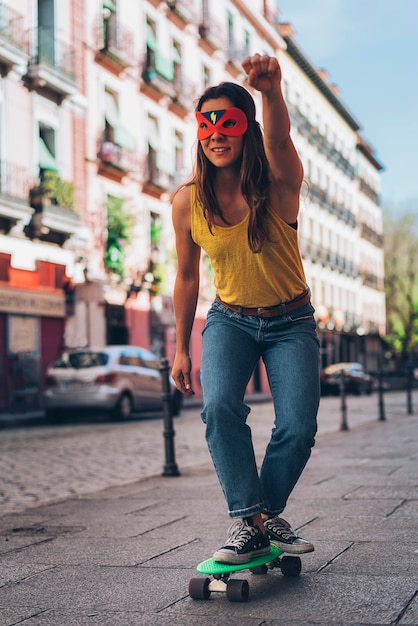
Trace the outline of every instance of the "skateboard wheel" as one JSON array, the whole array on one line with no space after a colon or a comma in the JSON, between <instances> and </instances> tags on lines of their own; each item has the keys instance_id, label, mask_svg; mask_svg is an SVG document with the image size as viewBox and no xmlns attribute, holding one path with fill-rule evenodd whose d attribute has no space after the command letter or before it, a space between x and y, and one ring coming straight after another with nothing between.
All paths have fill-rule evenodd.
<instances>
[{"instance_id":1,"label":"skateboard wheel","mask_svg":"<svg viewBox=\"0 0 418 626\"><path fill-rule=\"evenodd\" d=\"M208 577L203 578L201 577L195 577L190 579L188 589L189 596L193 599L207 600L210 596L210 588L209 590L210 578Z\"/></svg>"},{"instance_id":2,"label":"skateboard wheel","mask_svg":"<svg viewBox=\"0 0 418 626\"><path fill-rule=\"evenodd\" d=\"M249 569L252 574L259 575L263 575L267 573L268 571L268 567L265 563L264 565L257 566Z\"/></svg>"},{"instance_id":3,"label":"skateboard wheel","mask_svg":"<svg viewBox=\"0 0 418 626\"><path fill-rule=\"evenodd\" d=\"M226 588L226 595L228 600L232 602L247 602L249 595L249 585L247 580L232 579L228 581Z\"/></svg>"},{"instance_id":4,"label":"skateboard wheel","mask_svg":"<svg viewBox=\"0 0 418 626\"><path fill-rule=\"evenodd\" d=\"M296 556L285 556L281 558L280 567L281 571L284 576L298 576L301 571L301 561L300 557Z\"/></svg>"}]
</instances>

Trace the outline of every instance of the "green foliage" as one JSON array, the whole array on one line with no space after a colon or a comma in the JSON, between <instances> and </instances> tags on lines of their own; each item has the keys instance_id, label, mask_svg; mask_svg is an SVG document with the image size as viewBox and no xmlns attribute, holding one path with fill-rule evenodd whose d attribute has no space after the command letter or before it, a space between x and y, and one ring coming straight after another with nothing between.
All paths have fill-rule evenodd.
<instances>
[{"instance_id":1,"label":"green foliage","mask_svg":"<svg viewBox=\"0 0 418 626\"><path fill-rule=\"evenodd\" d=\"M54 204L61 207L73 210L75 203L75 195L73 183L61 179L57 172L48 170L43 170L41 178L41 188L44 193L51 201Z\"/></svg>"},{"instance_id":2,"label":"green foliage","mask_svg":"<svg viewBox=\"0 0 418 626\"><path fill-rule=\"evenodd\" d=\"M125 274L125 258L124 247L131 242L131 231L135 224L135 217L124 209L124 201L123 199L108 195L107 200L107 242L105 256L105 266L108 271L123 278Z\"/></svg>"},{"instance_id":3,"label":"green foliage","mask_svg":"<svg viewBox=\"0 0 418 626\"><path fill-rule=\"evenodd\" d=\"M151 223L150 230L151 243L152 247L154 247L158 248L162 238L162 231L163 229L162 225L155 223Z\"/></svg>"},{"instance_id":4,"label":"green foliage","mask_svg":"<svg viewBox=\"0 0 418 626\"><path fill-rule=\"evenodd\" d=\"M398 364L401 368L405 366L416 348L418 341L417 323L418 313L418 219L415 214L406 214L402 218L394 220L389 215L385 215L384 234L386 315L387 319L387 341L397 358Z\"/></svg>"}]
</instances>

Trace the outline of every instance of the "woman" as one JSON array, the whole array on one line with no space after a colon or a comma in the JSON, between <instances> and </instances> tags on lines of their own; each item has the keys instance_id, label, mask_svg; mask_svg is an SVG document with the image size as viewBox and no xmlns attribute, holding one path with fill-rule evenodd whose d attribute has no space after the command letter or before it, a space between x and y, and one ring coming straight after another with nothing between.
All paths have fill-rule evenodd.
<instances>
[{"instance_id":1,"label":"woman","mask_svg":"<svg viewBox=\"0 0 418 626\"><path fill-rule=\"evenodd\" d=\"M199 290L199 262L202 248L209 255L214 271L217 296L209 311L204 329L200 376L203 394L202 418L206 426L206 439L228 507L229 516L234 519L224 545L214 553L215 561L246 564L253 556L268 553L270 539L286 552L299 553L312 551L314 546L294 533L289 523L279 516L304 468L314 444L319 396L319 347L312 307L297 242L297 224L303 168L290 136L290 120L281 90L281 71L277 58L255 54L243 62L249 86L262 93L264 138L255 117L255 103L248 90L234 83L224 83L207 89L198 102L196 109L198 146L193 181L178 190L173 199L173 217L178 257L178 270L174 292L177 340L172 375L179 390L193 396L189 343ZM260 472L257 468L250 431L246 421L250 408L243 403L246 388L260 357L265 365L274 404L275 422Z\"/></svg>"}]
</instances>

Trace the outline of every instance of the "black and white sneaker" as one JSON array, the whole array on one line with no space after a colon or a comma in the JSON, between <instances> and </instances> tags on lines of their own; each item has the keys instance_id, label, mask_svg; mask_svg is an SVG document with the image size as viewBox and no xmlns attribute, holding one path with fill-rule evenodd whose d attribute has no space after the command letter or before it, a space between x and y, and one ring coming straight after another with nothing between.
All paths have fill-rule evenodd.
<instances>
[{"instance_id":1,"label":"black and white sneaker","mask_svg":"<svg viewBox=\"0 0 418 626\"><path fill-rule=\"evenodd\" d=\"M269 538L282 550L287 553L300 554L314 551L314 545L298 536L292 529L289 523L282 518L275 516L265 521L264 524L267 530Z\"/></svg>"},{"instance_id":2,"label":"black and white sneaker","mask_svg":"<svg viewBox=\"0 0 418 626\"><path fill-rule=\"evenodd\" d=\"M253 558L261 555L268 554L270 550L270 542L268 536L261 531L258 526L251 526L252 521L251 518L245 518L233 522L228 530L228 535L225 545L216 551L213 556L214 560L219 562L235 564L240 564L248 562Z\"/></svg>"}]
</instances>

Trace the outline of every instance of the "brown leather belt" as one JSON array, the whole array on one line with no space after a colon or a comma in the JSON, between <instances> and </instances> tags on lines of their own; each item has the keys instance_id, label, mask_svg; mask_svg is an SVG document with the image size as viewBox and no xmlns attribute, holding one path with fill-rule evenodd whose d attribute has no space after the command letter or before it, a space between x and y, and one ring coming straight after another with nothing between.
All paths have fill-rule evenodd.
<instances>
[{"instance_id":1,"label":"brown leather belt","mask_svg":"<svg viewBox=\"0 0 418 626\"><path fill-rule=\"evenodd\" d=\"M273 317L282 316L303 306L310 302L311 294L309 287L304 292L289 302L282 303L274 306L253 308L230 304L225 302L216 294L216 298L218 301L229 309L244 316L258 316L268 318Z\"/></svg>"}]
</instances>

